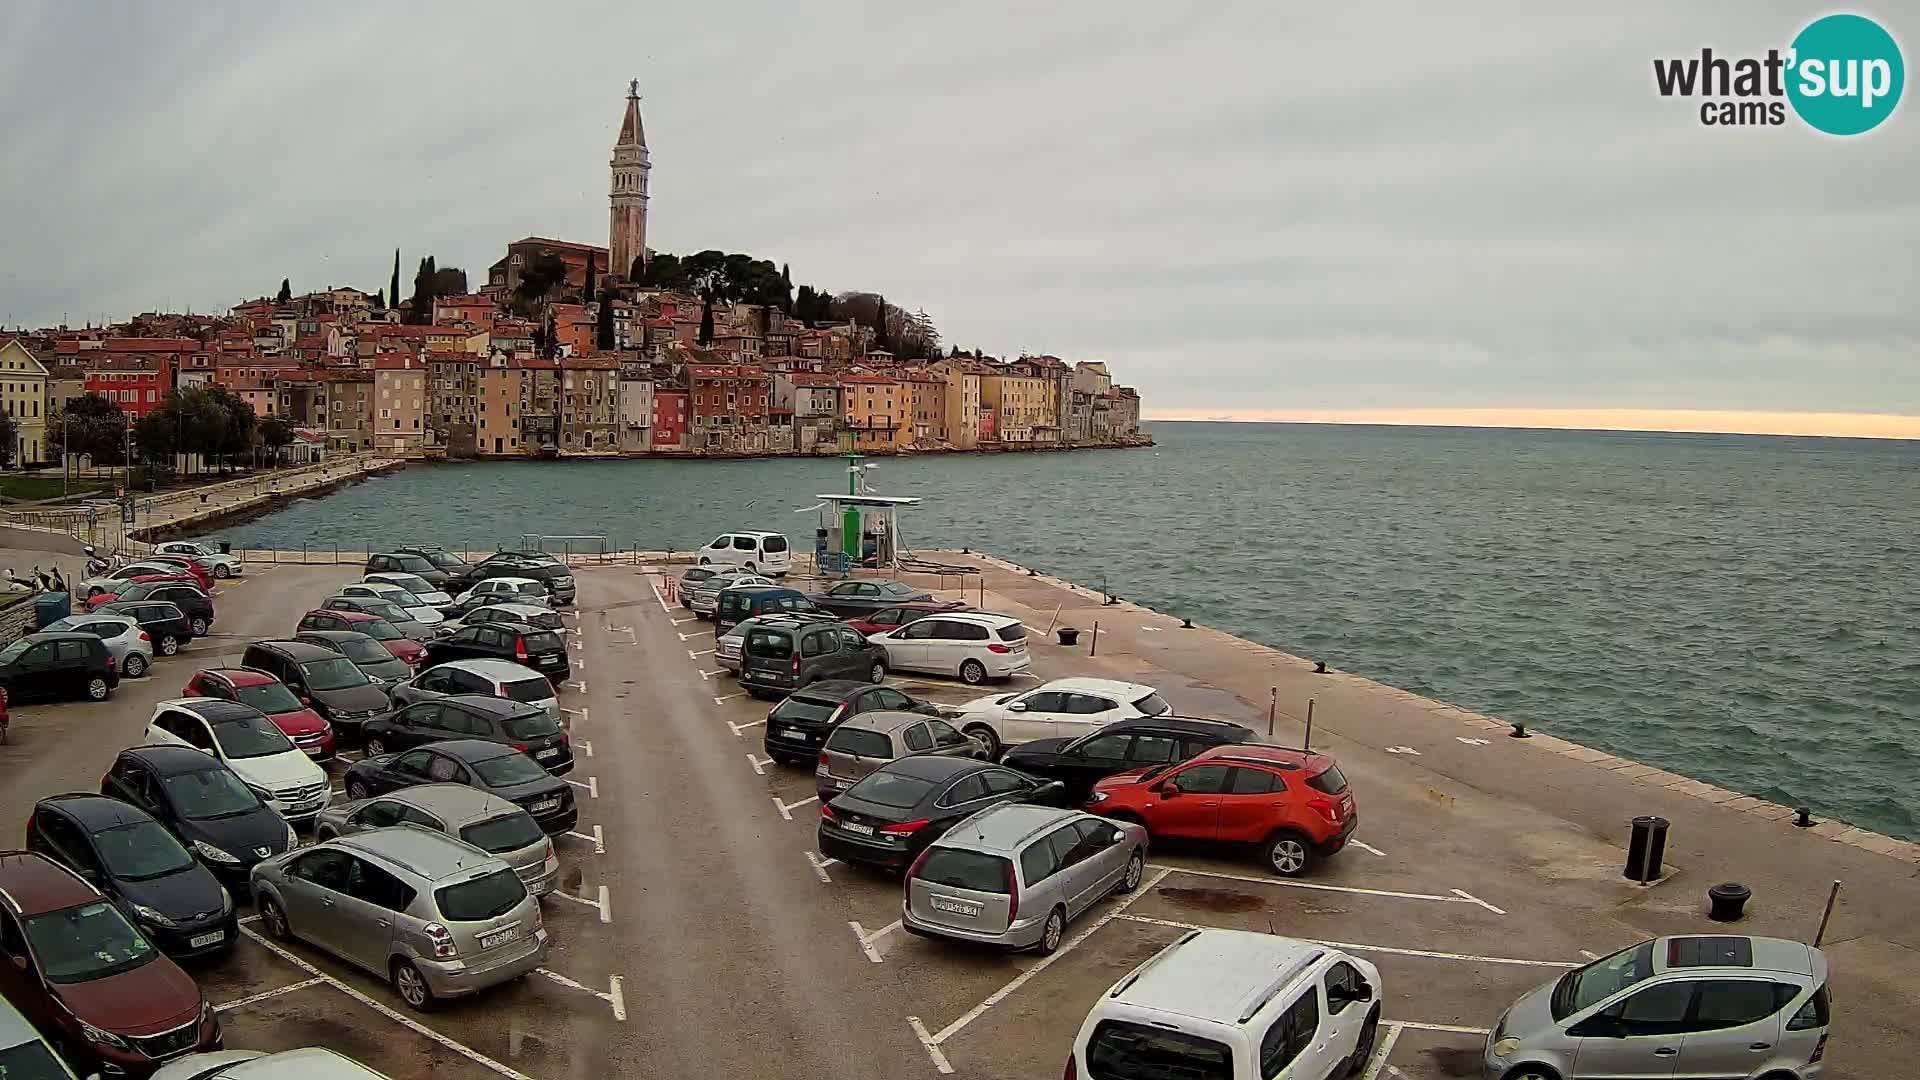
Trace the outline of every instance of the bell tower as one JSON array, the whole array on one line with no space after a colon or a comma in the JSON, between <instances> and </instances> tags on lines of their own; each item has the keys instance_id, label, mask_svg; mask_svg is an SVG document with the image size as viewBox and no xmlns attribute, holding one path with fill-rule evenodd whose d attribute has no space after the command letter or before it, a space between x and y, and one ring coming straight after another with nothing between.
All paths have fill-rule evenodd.
<instances>
[{"instance_id":1,"label":"bell tower","mask_svg":"<svg viewBox=\"0 0 1920 1080\"><path fill-rule=\"evenodd\" d=\"M633 260L645 257L650 163L639 107L636 79L630 85L622 121L611 157L609 245L610 256L609 277L628 280Z\"/></svg>"}]
</instances>

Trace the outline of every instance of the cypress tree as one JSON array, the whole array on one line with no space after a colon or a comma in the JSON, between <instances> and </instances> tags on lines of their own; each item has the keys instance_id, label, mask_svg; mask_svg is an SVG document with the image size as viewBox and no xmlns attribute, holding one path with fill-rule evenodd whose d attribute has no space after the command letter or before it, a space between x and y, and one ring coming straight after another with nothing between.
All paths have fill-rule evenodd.
<instances>
[{"instance_id":1,"label":"cypress tree","mask_svg":"<svg viewBox=\"0 0 1920 1080\"><path fill-rule=\"evenodd\" d=\"M395 248L391 279L386 295L391 298L391 302L396 306L400 301L400 248Z\"/></svg>"},{"instance_id":2,"label":"cypress tree","mask_svg":"<svg viewBox=\"0 0 1920 1080\"><path fill-rule=\"evenodd\" d=\"M595 297L596 253L589 251L583 292L583 301L591 302Z\"/></svg>"},{"instance_id":3,"label":"cypress tree","mask_svg":"<svg viewBox=\"0 0 1920 1080\"><path fill-rule=\"evenodd\" d=\"M291 296L290 283L289 279L283 278L277 295L276 302L283 305L291 301Z\"/></svg>"},{"instance_id":4,"label":"cypress tree","mask_svg":"<svg viewBox=\"0 0 1920 1080\"><path fill-rule=\"evenodd\" d=\"M714 336L714 324L712 308L713 292L709 289L704 292L704 298L701 321L698 334L698 344L704 347L711 344Z\"/></svg>"}]
</instances>

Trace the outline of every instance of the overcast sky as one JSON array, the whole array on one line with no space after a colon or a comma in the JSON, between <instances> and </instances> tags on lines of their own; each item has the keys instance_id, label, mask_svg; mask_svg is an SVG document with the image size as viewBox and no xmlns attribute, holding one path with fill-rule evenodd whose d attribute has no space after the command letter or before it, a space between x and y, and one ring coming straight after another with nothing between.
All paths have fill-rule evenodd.
<instances>
[{"instance_id":1,"label":"overcast sky","mask_svg":"<svg viewBox=\"0 0 1920 1080\"><path fill-rule=\"evenodd\" d=\"M393 249L463 267L477 286L508 240L532 234L605 244L609 152L629 77L640 78L652 161L651 247L678 252L720 247L791 263L796 282L874 290L931 314L951 343L1108 361L1156 416L1376 415L1398 410L1729 410L1920 414L1920 134L1911 101L1874 134L1840 141L1799 126L1707 129L1691 104L1654 94L1651 58L1783 48L1822 4L1564 6L1411 3L1373 6L1090 4L759 4L723 12L703 4L21 4L0 5L0 87L8 167L0 177L0 323L82 323L161 307L213 311L278 287L385 286ZM1906 42L1911 67L1920 14L1866 8Z\"/></svg>"}]
</instances>

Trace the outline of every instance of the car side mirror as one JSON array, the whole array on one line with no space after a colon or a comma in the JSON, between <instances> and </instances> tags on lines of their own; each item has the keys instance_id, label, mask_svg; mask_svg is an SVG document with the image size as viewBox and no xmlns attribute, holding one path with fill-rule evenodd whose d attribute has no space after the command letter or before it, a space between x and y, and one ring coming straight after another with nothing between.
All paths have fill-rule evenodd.
<instances>
[{"instance_id":1,"label":"car side mirror","mask_svg":"<svg viewBox=\"0 0 1920 1080\"><path fill-rule=\"evenodd\" d=\"M1126 838L1126 831L1115 827L1111 832L1108 841L1110 845L1116 845L1123 842Z\"/></svg>"},{"instance_id":2,"label":"car side mirror","mask_svg":"<svg viewBox=\"0 0 1920 1080\"><path fill-rule=\"evenodd\" d=\"M1038 786L1029 793L1028 800L1035 802L1050 803L1060 800L1066 791L1064 783L1057 781L1049 781Z\"/></svg>"},{"instance_id":3,"label":"car side mirror","mask_svg":"<svg viewBox=\"0 0 1920 1080\"><path fill-rule=\"evenodd\" d=\"M1009 703L1006 707L1009 712L1023 712L1027 711L1028 707L1025 703L1016 701Z\"/></svg>"},{"instance_id":4,"label":"car side mirror","mask_svg":"<svg viewBox=\"0 0 1920 1080\"><path fill-rule=\"evenodd\" d=\"M1173 798L1182 794L1182 790L1174 781L1167 781L1160 786L1159 791L1160 796L1164 799Z\"/></svg>"}]
</instances>

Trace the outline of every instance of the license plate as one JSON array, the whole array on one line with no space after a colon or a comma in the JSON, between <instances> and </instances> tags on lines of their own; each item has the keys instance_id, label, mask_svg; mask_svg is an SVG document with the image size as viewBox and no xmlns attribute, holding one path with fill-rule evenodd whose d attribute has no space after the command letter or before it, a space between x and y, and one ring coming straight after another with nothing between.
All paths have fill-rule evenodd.
<instances>
[{"instance_id":1,"label":"license plate","mask_svg":"<svg viewBox=\"0 0 1920 1080\"><path fill-rule=\"evenodd\" d=\"M561 802L556 798L535 801L531 806L531 810L535 812L541 812L556 809Z\"/></svg>"},{"instance_id":2,"label":"license plate","mask_svg":"<svg viewBox=\"0 0 1920 1080\"><path fill-rule=\"evenodd\" d=\"M804 730L789 728L782 728L780 733L783 737L805 741L809 739L808 735Z\"/></svg>"},{"instance_id":3,"label":"license plate","mask_svg":"<svg viewBox=\"0 0 1920 1080\"><path fill-rule=\"evenodd\" d=\"M868 836L873 836L875 831L872 826L863 824L845 823L841 826L844 831L859 835Z\"/></svg>"},{"instance_id":4,"label":"license plate","mask_svg":"<svg viewBox=\"0 0 1920 1080\"><path fill-rule=\"evenodd\" d=\"M517 936L517 928L511 927L480 936L478 940L481 948L485 949L509 942Z\"/></svg>"},{"instance_id":5,"label":"license plate","mask_svg":"<svg viewBox=\"0 0 1920 1080\"><path fill-rule=\"evenodd\" d=\"M534 755L537 759L545 759L557 756L559 752L558 748L552 748L539 751Z\"/></svg>"},{"instance_id":6,"label":"license plate","mask_svg":"<svg viewBox=\"0 0 1920 1080\"><path fill-rule=\"evenodd\" d=\"M216 944L224 940L226 936L224 930L220 930L195 936L189 939L189 947L198 948Z\"/></svg>"},{"instance_id":7,"label":"license plate","mask_svg":"<svg viewBox=\"0 0 1920 1080\"><path fill-rule=\"evenodd\" d=\"M558 655L541 656L538 662L543 665L548 666L555 666L562 663L563 658Z\"/></svg>"},{"instance_id":8,"label":"license plate","mask_svg":"<svg viewBox=\"0 0 1920 1080\"><path fill-rule=\"evenodd\" d=\"M982 909L982 904L935 896L930 898L930 905L934 910L962 915L968 917L977 917Z\"/></svg>"},{"instance_id":9,"label":"license plate","mask_svg":"<svg viewBox=\"0 0 1920 1080\"><path fill-rule=\"evenodd\" d=\"M299 814L317 810L321 804L317 799L311 801L294 805L289 808L288 813Z\"/></svg>"},{"instance_id":10,"label":"license plate","mask_svg":"<svg viewBox=\"0 0 1920 1080\"><path fill-rule=\"evenodd\" d=\"M831 778L830 782L833 787L840 790L846 790L851 786L851 782L843 779Z\"/></svg>"}]
</instances>

